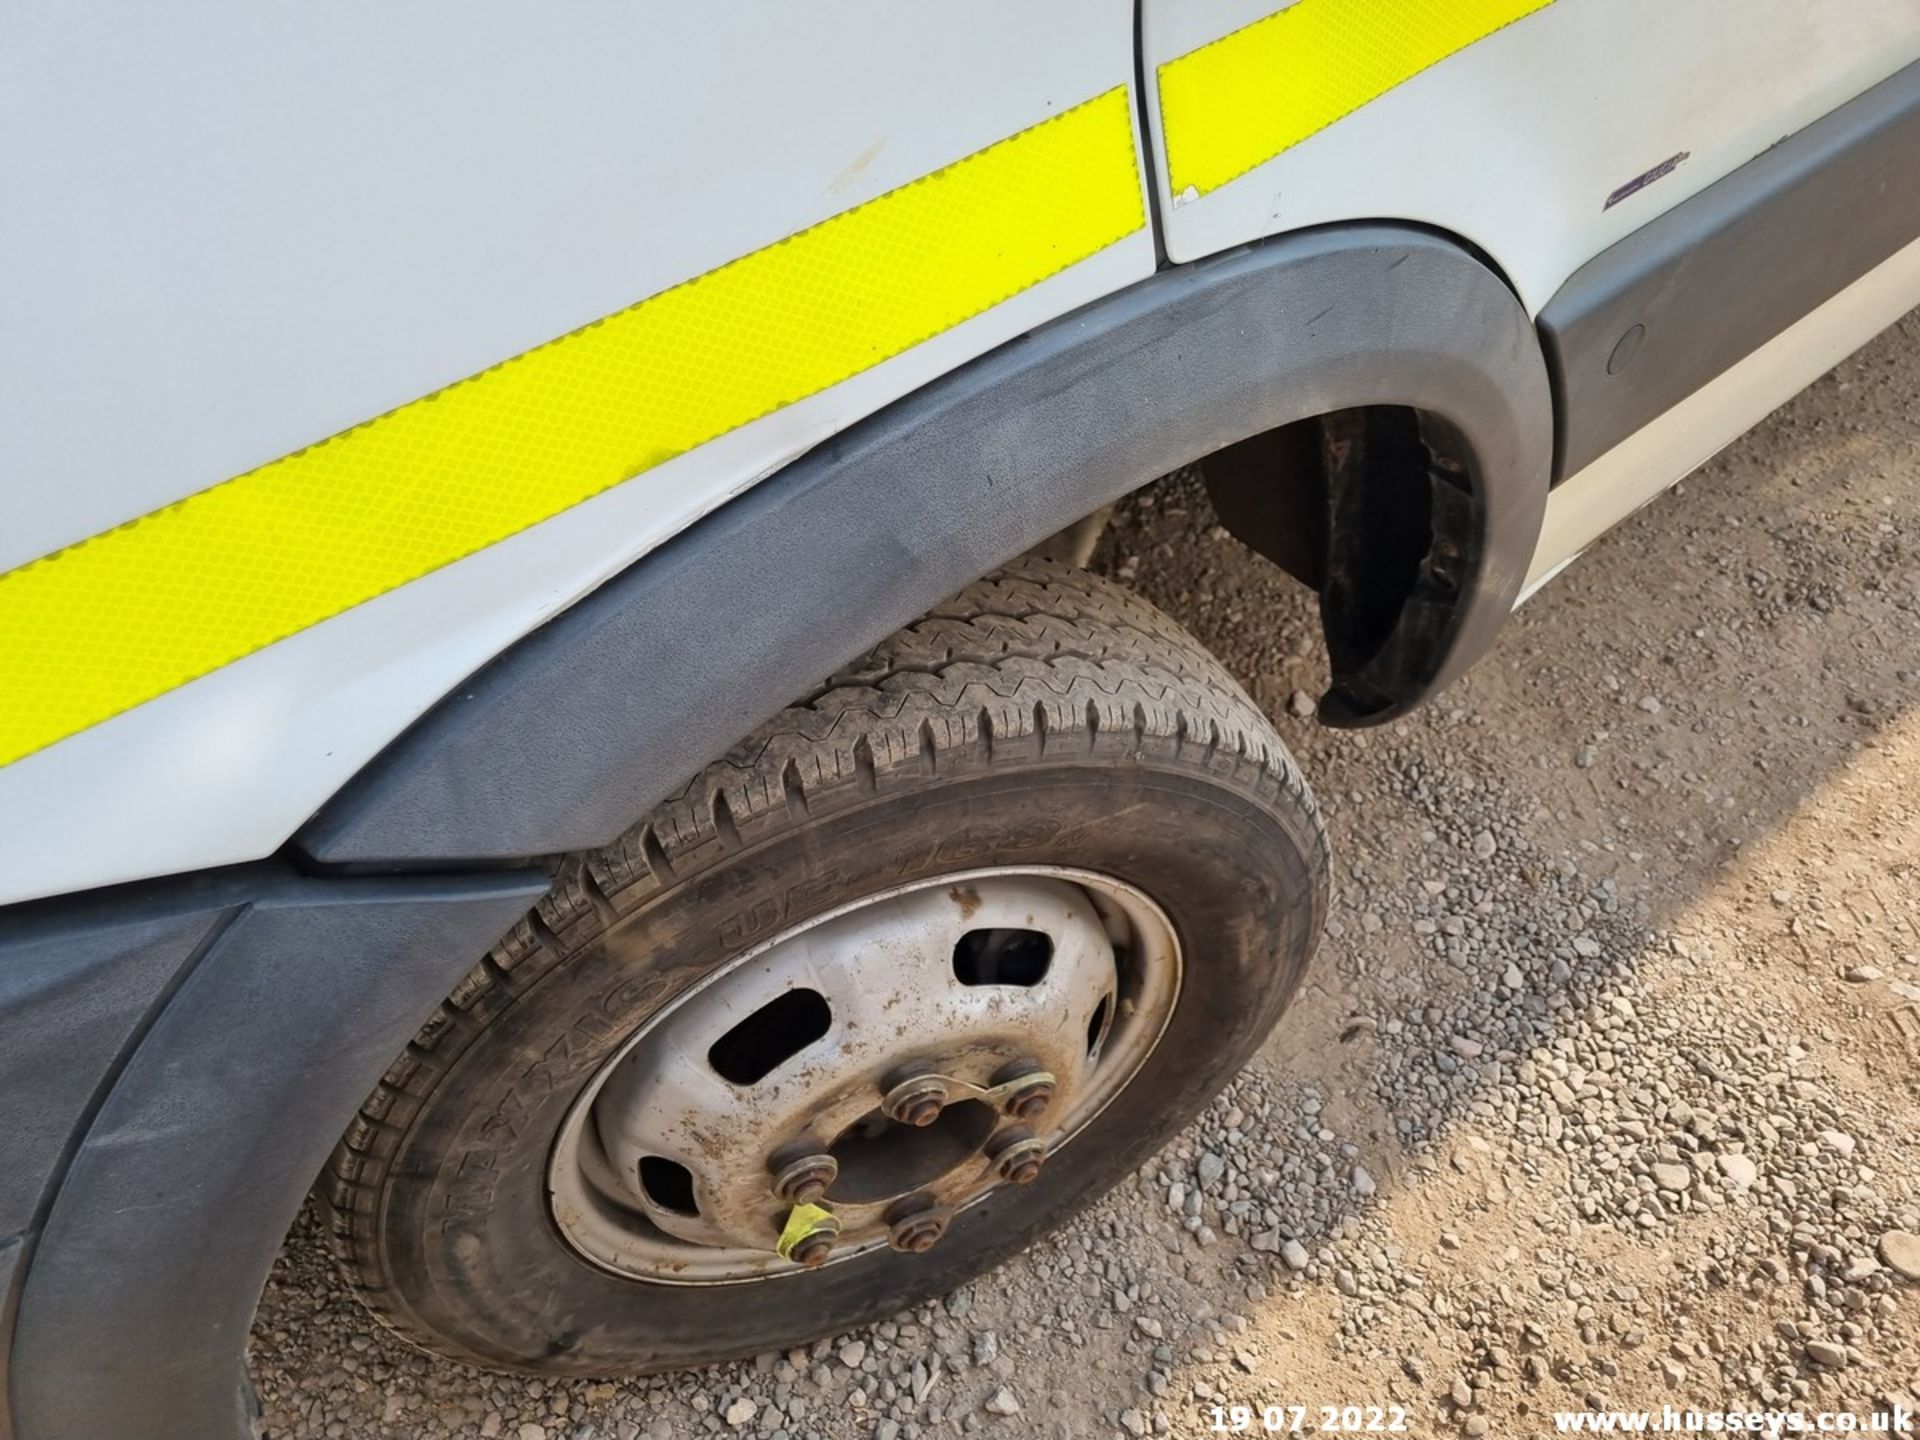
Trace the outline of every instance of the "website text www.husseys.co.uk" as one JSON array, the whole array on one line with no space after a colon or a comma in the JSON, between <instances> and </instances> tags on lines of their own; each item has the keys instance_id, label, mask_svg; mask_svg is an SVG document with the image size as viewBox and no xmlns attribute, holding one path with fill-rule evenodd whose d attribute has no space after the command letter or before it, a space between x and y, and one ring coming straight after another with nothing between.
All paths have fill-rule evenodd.
<instances>
[{"instance_id":1,"label":"website text www.husseys.co.uk","mask_svg":"<svg viewBox=\"0 0 1920 1440\"><path fill-rule=\"evenodd\" d=\"M1897 1405L1866 1416L1845 1412L1756 1411L1746 1410L1708 1411L1667 1406L1658 1411L1569 1411L1555 1413L1555 1431L1566 1433L1724 1434L1773 1436L1796 1435L1904 1435L1916 1433L1914 1412Z\"/></svg>"}]
</instances>

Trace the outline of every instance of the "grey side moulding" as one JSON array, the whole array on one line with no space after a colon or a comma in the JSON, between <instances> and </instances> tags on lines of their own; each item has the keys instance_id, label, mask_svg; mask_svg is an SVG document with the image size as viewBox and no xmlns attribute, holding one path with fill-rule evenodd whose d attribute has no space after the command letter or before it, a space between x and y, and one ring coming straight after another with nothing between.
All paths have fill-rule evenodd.
<instances>
[{"instance_id":1,"label":"grey side moulding","mask_svg":"<svg viewBox=\"0 0 1920 1440\"><path fill-rule=\"evenodd\" d=\"M15 1284L20 1292L8 1370L16 1440L242 1440L253 1432L244 1351L251 1320L273 1259L332 1146L384 1069L455 983L548 886L545 873L507 872L468 878L310 879L285 874L258 883L201 950L134 1045L74 1151Z\"/></svg>"},{"instance_id":2,"label":"grey side moulding","mask_svg":"<svg viewBox=\"0 0 1920 1440\"><path fill-rule=\"evenodd\" d=\"M0 1400L8 1394L10 1340L19 1300L17 1285L57 1177L112 1076L172 983L242 902L247 886L230 875L130 887L111 897L41 902L0 911ZM0 1440L11 1436L4 1402L0 1403Z\"/></svg>"},{"instance_id":3,"label":"grey side moulding","mask_svg":"<svg viewBox=\"0 0 1920 1440\"><path fill-rule=\"evenodd\" d=\"M1615 244L1575 273L1539 316L1554 378L1559 419L1555 480L1571 476L1755 351L1920 237L1920 63L1907 67Z\"/></svg>"},{"instance_id":4,"label":"grey side moulding","mask_svg":"<svg viewBox=\"0 0 1920 1440\"><path fill-rule=\"evenodd\" d=\"M156 897L152 904L116 902L93 922L74 927L45 914L0 919L0 1237L28 1230L65 1148L134 1032L166 985L237 899L231 895Z\"/></svg>"}]
</instances>

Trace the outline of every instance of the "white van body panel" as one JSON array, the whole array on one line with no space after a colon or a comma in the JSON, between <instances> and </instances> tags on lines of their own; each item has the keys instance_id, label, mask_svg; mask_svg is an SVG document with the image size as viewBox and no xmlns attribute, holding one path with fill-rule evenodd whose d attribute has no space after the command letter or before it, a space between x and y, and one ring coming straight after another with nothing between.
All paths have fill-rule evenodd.
<instances>
[{"instance_id":1,"label":"white van body panel","mask_svg":"<svg viewBox=\"0 0 1920 1440\"><path fill-rule=\"evenodd\" d=\"M742 13L715 7L597 4L560 13L503 3L320 6L216 0L151 8L31 2L0 17L0 453L0 572L291 452L915 179L1132 79L1132 15L1100 0L916 8L858 0ZM0 769L0 903L270 855L328 795L470 671L687 524L838 430L1004 341L1152 272L1154 244L1148 228L885 363L677 457L546 522Z\"/></svg>"},{"instance_id":2,"label":"white van body panel","mask_svg":"<svg viewBox=\"0 0 1920 1440\"><path fill-rule=\"evenodd\" d=\"M1492 257L1535 315L1574 272L1611 244L1920 57L1920 9L1910 0L1851 0L1843 6L1773 0L1559 0L1453 55L1238 179L1195 199L1167 194L1166 136L1153 77L1159 66L1281 9L1273 0L1144 0L1142 37L1165 249L1172 260L1186 262L1282 231L1353 219L1391 219L1429 224L1468 240ZM1615 191L1682 152L1690 156L1665 177L1607 209Z\"/></svg>"},{"instance_id":3,"label":"white van body panel","mask_svg":"<svg viewBox=\"0 0 1920 1440\"><path fill-rule=\"evenodd\" d=\"M1132 27L1099 1L920 8L910 19L878 0L756 9L750 18L706 6L594 4L559 14L499 0L395 6L355 0L321 6L224 0L151 7L25 0L0 20L0 314L0 428L8 463L9 523L0 533L0 572L334 434L908 182L1132 78Z\"/></svg>"},{"instance_id":4,"label":"white van body panel","mask_svg":"<svg viewBox=\"0 0 1920 1440\"><path fill-rule=\"evenodd\" d=\"M753 9L599 3L558 16L497 0L405 6L206 0L148 8L22 0L0 22L0 458L0 573L287 454L896 188L1136 77L1132 7L1094 0L903 7L865 0ZM1153 273L1155 233L1147 228L882 364L676 457L543 523L0 768L0 903L256 859L275 851L326 798L467 674L667 538L830 435L1010 338ZM1195 200L1158 195L1159 239L1177 264L1287 230L1345 220L1408 219L1454 232L1488 252L1534 311L1601 249L1920 56L1915 0L1851 0L1845 13L1787 0L1560 0L1413 78L1245 176ZM1673 443L1630 440L1635 489L1578 477L1555 499L1537 573L1724 443L1840 354L1827 351L1867 322L1857 310L1823 338L1675 411ZM1156 186L1167 174L1154 68L1281 7L1270 0L1144 0L1141 32ZM1607 196L1682 151L1684 163L1611 209ZM1894 307L1905 280L1881 267L1872 295Z\"/></svg>"}]
</instances>

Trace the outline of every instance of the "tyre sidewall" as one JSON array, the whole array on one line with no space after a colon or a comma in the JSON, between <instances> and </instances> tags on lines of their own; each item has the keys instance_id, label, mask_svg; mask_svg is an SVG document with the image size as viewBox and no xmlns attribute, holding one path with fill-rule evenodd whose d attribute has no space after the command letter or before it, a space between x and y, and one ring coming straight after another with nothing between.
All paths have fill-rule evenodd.
<instances>
[{"instance_id":1,"label":"tyre sidewall","mask_svg":"<svg viewBox=\"0 0 1920 1440\"><path fill-rule=\"evenodd\" d=\"M726 854L716 839L676 864L677 882L472 1019L483 1026L414 1110L374 1216L387 1258L388 1299L485 1365L594 1375L651 1370L761 1352L851 1328L948 1290L1010 1255L1125 1176L1182 1126L1250 1056L1295 992L1323 916L1325 879L1318 839L1270 776L1248 794L1226 777L1143 764L1066 766L947 777L793 824ZM998 1191L962 1211L938 1248L914 1257L882 1250L812 1271L738 1285L656 1285L614 1275L585 1260L563 1240L552 1217L546 1177L555 1137L577 1096L635 1029L751 947L831 909L887 889L993 865L1078 868L1119 879L1149 894L1171 918L1185 958L1181 994L1165 1035L1134 1081L1051 1161L1035 1185Z\"/></svg>"}]
</instances>

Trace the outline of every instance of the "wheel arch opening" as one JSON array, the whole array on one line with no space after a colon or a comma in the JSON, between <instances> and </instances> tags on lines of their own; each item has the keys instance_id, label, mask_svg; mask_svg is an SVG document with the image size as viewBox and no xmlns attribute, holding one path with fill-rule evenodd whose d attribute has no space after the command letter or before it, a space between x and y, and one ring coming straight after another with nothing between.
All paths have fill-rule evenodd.
<instances>
[{"instance_id":1,"label":"wheel arch opening","mask_svg":"<svg viewBox=\"0 0 1920 1440\"><path fill-rule=\"evenodd\" d=\"M1206 456L1197 464L1219 518L1230 533L1316 593L1333 679L1318 708L1322 723L1346 729L1379 724L1407 713L1441 684L1484 559L1483 497L1475 483L1472 451L1459 429L1438 414L1411 406L1382 404L1331 410L1255 434Z\"/></svg>"}]
</instances>

